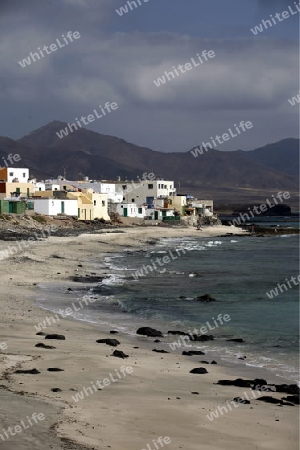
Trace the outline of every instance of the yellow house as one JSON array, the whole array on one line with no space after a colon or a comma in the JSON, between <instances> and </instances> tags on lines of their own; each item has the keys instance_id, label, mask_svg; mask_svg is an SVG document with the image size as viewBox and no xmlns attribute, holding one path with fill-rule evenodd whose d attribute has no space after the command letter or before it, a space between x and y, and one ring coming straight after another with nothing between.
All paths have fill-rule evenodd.
<instances>
[{"instance_id":1,"label":"yellow house","mask_svg":"<svg viewBox=\"0 0 300 450\"><path fill-rule=\"evenodd\" d=\"M31 183L9 182L0 182L0 198L3 199L7 197L29 197L33 195L34 195L34 185Z\"/></svg>"},{"instance_id":2,"label":"yellow house","mask_svg":"<svg viewBox=\"0 0 300 450\"><path fill-rule=\"evenodd\" d=\"M187 203L186 200L186 196L169 196L168 199L168 209L174 209L178 211L179 211L180 215L184 215L185 213L185 208Z\"/></svg>"},{"instance_id":3,"label":"yellow house","mask_svg":"<svg viewBox=\"0 0 300 450\"><path fill-rule=\"evenodd\" d=\"M107 221L111 220L108 214L108 198L107 194L96 193L91 189L84 189L80 192L67 192L67 198L74 199L74 198L78 200L78 220L88 220L103 219Z\"/></svg>"}]
</instances>

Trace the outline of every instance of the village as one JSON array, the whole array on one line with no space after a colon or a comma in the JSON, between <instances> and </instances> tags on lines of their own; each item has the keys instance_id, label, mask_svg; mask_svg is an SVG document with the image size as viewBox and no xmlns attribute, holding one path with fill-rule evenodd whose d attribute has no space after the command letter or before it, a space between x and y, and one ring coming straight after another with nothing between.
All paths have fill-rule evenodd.
<instances>
[{"instance_id":1,"label":"village","mask_svg":"<svg viewBox=\"0 0 300 450\"><path fill-rule=\"evenodd\" d=\"M157 177L152 173L144 173L142 177L137 180L122 180L120 176L117 180L90 180L87 176L80 180L67 180L65 176L59 176L55 179L40 180L30 177L29 168L22 168L6 167L0 169L0 214L25 214L32 212L38 215L57 217L72 217L80 221L91 221L100 220L110 223L112 215L122 218L138 218L146 224L163 223L175 224L182 220L189 225L210 225L215 223L219 220L214 214L212 200L197 199L187 194L178 193L172 181Z\"/></svg>"}]
</instances>

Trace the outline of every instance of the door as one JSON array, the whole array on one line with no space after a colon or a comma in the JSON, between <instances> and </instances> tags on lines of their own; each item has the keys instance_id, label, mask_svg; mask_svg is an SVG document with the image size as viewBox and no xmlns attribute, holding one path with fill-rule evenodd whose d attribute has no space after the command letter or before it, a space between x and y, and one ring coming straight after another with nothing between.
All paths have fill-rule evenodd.
<instances>
[{"instance_id":1,"label":"door","mask_svg":"<svg viewBox=\"0 0 300 450\"><path fill-rule=\"evenodd\" d=\"M123 209L124 217L128 217L128 208L125 208Z\"/></svg>"},{"instance_id":2,"label":"door","mask_svg":"<svg viewBox=\"0 0 300 450\"><path fill-rule=\"evenodd\" d=\"M154 211L154 220L158 220L158 211Z\"/></svg>"},{"instance_id":3,"label":"door","mask_svg":"<svg viewBox=\"0 0 300 450\"><path fill-rule=\"evenodd\" d=\"M65 204L63 200L61 203L61 213L64 213L65 211Z\"/></svg>"}]
</instances>

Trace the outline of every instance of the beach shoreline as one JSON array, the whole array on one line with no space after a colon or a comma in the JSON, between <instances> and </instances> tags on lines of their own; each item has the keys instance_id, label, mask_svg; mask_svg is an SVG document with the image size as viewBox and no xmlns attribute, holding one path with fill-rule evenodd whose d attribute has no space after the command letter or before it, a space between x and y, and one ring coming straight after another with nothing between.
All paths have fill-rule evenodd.
<instances>
[{"instance_id":1,"label":"beach shoreline","mask_svg":"<svg viewBox=\"0 0 300 450\"><path fill-rule=\"evenodd\" d=\"M0 353L2 394L6 397L5 405L1 407L7 418L2 427L13 426L17 421L12 408L17 406L20 420L24 419L30 410L38 412L37 405L44 412L45 420L42 425L38 424L0 444L17 450L41 448L46 436L53 449L66 448L82 449L86 448L143 449L148 445L155 450L154 442L161 436L170 436L171 442L167 447L198 449L200 441L203 449L281 449L283 445L288 450L298 449L297 432L297 406L278 406L251 399L251 405L241 405L211 422L207 417L211 411L226 405L236 397L252 390L238 387L214 385L219 379L239 377L261 372L255 369L248 371L240 366L229 369L220 364L206 366L208 374L200 375L188 373L195 367L204 367L196 357L188 357L176 352L161 354L152 352L153 348L166 349L165 345L153 344L154 339L122 334L113 335L92 324L64 318L48 326L44 332L64 335L66 340L45 340L43 336L37 336L35 325L44 320L47 311L35 305L36 285L44 282L51 283L69 281L71 277L90 273L94 268L88 261L95 255L124 251L129 248L141 248L150 238L199 236L216 237L225 233L244 234L243 230L226 227L210 227L201 232L191 229L164 229L155 227L125 229L123 233L105 233L65 238L50 237L45 241L35 241L29 249L1 262L1 340L8 347ZM117 338L122 343L116 349L130 356L125 359L110 357L115 348L97 342L95 340ZM96 380L115 379L122 366L132 367L132 373L127 373L116 381L112 381L100 391L94 389ZM89 395L77 402L71 398L89 387ZM15 374L15 369L36 369L40 374ZM34 346L38 343L56 347L52 350ZM46 369L51 368L62 368L63 372L51 372ZM286 395L272 392L272 396L279 399ZM52 393L51 389L62 389ZM1 247L7 245L1 241Z\"/></svg>"}]
</instances>

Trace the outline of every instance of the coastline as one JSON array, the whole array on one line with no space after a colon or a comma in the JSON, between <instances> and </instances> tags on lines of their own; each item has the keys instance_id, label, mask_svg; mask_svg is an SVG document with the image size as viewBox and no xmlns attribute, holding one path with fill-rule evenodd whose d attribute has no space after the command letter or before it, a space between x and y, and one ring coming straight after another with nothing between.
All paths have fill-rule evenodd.
<instances>
[{"instance_id":1,"label":"coastline","mask_svg":"<svg viewBox=\"0 0 300 450\"><path fill-rule=\"evenodd\" d=\"M251 389L214 385L219 379L238 378L243 372L243 378L252 372L240 366L229 369L220 364L207 366L208 374L196 375L188 373L192 368L202 366L197 357L187 357L175 352L163 355L151 351L154 347L161 348L152 343L154 339L120 334L114 336L97 326L65 318L46 328L45 333L57 333L65 336L66 340L44 340L44 336L37 336L35 326L45 318L45 310L36 306L32 298L36 295L35 285L44 282L63 282L77 274L87 274L93 269L88 261L95 253L118 252L128 248L141 248L150 237L180 237L195 236L196 229L165 229L149 227L127 229L122 233L105 233L66 238L49 237L46 241L39 241L32 244L31 248L1 262L1 341L7 343L7 349L0 353L2 394L7 401L0 407L7 417L3 429L18 422L15 411L21 420L26 418L28 411L44 412L45 421L2 443L4 450L12 447L17 450L41 448L45 443L45 437L53 449L66 448L81 449L85 448L142 449L149 445L155 450L153 441L160 436L169 436L171 440L170 448L180 448L199 449L199 441L204 449L242 449L265 448L280 449L284 446L288 450L297 449L297 423L298 407L278 406L251 399L251 405L243 405L210 422L206 415ZM71 396L98 381L118 372L122 366L131 366L134 372L75 403ZM95 341L104 338L118 338L122 344L116 348L130 356L124 360L110 356L114 348ZM211 237L230 232L231 228L226 226L207 229L200 233L204 237ZM26 369L37 368L40 374L12 374L17 368ZM34 346L39 343L55 346L55 349L45 349ZM47 372L48 367L63 368L63 372ZM241 229L234 229L233 234L245 234ZM276 398L282 398L285 394L271 393ZM62 392L51 392L51 388L60 388ZM262 374L259 370L253 369L257 375Z\"/></svg>"}]
</instances>

